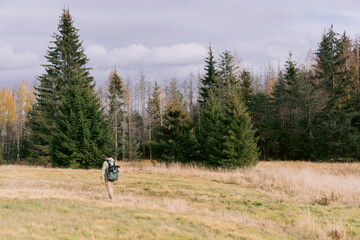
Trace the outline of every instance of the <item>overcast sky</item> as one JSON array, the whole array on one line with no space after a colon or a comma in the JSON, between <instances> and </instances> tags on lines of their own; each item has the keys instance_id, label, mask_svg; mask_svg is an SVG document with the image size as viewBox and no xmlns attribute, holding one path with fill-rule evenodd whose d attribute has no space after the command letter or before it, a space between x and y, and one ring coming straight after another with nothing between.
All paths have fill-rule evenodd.
<instances>
[{"instance_id":1,"label":"overcast sky","mask_svg":"<svg viewBox=\"0 0 360 240\"><path fill-rule=\"evenodd\" d=\"M41 64L45 63L44 57L59 23L59 17L64 7L69 9L84 46L85 52L90 60L88 65L93 68L92 73L98 85L102 85L108 77L110 71L116 67L123 77L137 78L141 69L149 81L162 81L172 78L183 79L191 73L195 74L202 73L204 61L210 42L216 55L225 50L231 50L241 62L241 65L258 71L269 63L282 65L291 50L296 61L304 61L309 52L315 50L323 32L333 24L336 32L346 31L352 38L358 37L360 33L360 1L351 0L183 0L41 0L0 0L0 87L12 87L25 79L34 84L36 77L45 71Z\"/></svg>"}]
</instances>

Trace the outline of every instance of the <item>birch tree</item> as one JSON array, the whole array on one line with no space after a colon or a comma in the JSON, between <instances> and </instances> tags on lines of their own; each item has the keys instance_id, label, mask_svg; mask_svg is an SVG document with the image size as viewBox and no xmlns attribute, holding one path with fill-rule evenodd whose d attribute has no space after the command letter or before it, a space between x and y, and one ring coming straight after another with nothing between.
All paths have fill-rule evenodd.
<instances>
[{"instance_id":1,"label":"birch tree","mask_svg":"<svg viewBox=\"0 0 360 240\"><path fill-rule=\"evenodd\" d=\"M16 106L14 98L11 91L9 89L5 88L1 90L0 91L0 122L1 136L2 140L1 145L2 151L5 156L6 159L9 159L10 153L10 149L9 130L11 126L12 128L16 121Z\"/></svg>"},{"instance_id":2,"label":"birch tree","mask_svg":"<svg viewBox=\"0 0 360 240\"><path fill-rule=\"evenodd\" d=\"M28 82L26 81L22 81L17 88L15 96L16 96L16 115L17 113L16 119L16 123L17 127L16 131L17 145L17 159L19 162L20 158L20 154L22 143L24 129L25 121L27 120L29 111L35 103L35 96L33 93L33 88L29 88Z\"/></svg>"}]
</instances>

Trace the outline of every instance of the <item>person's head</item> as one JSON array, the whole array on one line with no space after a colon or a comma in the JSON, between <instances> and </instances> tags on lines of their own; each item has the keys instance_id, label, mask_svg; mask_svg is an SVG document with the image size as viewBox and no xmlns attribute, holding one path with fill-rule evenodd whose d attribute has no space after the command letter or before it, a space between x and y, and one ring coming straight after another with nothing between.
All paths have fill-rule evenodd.
<instances>
[{"instance_id":1,"label":"person's head","mask_svg":"<svg viewBox=\"0 0 360 240\"><path fill-rule=\"evenodd\" d=\"M107 153L106 156L106 158L111 158L111 154L109 153Z\"/></svg>"}]
</instances>

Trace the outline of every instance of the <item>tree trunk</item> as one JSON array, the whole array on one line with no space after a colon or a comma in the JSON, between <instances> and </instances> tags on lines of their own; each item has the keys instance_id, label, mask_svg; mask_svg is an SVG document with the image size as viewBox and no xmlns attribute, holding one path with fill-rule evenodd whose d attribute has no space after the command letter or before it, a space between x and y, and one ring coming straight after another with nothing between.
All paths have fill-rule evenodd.
<instances>
[{"instance_id":1,"label":"tree trunk","mask_svg":"<svg viewBox=\"0 0 360 240\"><path fill-rule=\"evenodd\" d=\"M19 131L17 135L17 161L20 161L20 150L22 135L22 123L20 118L20 127L18 131Z\"/></svg>"},{"instance_id":2,"label":"tree trunk","mask_svg":"<svg viewBox=\"0 0 360 240\"><path fill-rule=\"evenodd\" d=\"M118 121L117 116L117 109L115 112L114 126L115 142L115 161L117 161L118 155L118 124L117 119Z\"/></svg>"},{"instance_id":3,"label":"tree trunk","mask_svg":"<svg viewBox=\"0 0 360 240\"><path fill-rule=\"evenodd\" d=\"M122 131L122 160L125 161L125 134L126 118L125 113L123 113ZM125 110L125 105L124 108Z\"/></svg>"},{"instance_id":4,"label":"tree trunk","mask_svg":"<svg viewBox=\"0 0 360 240\"><path fill-rule=\"evenodd\" d=\"M145 83L144 81L145 77L141 71L140 93L141 105L142 127L141 125L141 138L142 152L142 156L145 157Z\"/></svg>"},{"instance_id":5,"label":"tree trunk","mask_svg":"<svg viewBox=\"0 0 360 240\"><path fill-rule=\"evenodd\" d=\"M194 113L193 98L193 78L191 75L189 90L189 103L190 117L193 122L194 119Z\"/></svg>"},{"instance_id":6,"label":"tree trunk","mask_svg":"<svg viewBox=\"0 0 360 240\"><path fill-rule=\"evenodd\" d=\"M149 131L149 148L150 160L152 160L152 123L151 118L152 116L150 115Z\"/></svg>"},{"instance_id":7,"label":"tree trunk","mask_svg":"<svg viewBox=\"0 0 360 240\"><path fill-rule=\"evenodd\" d=\"M129 154L129 161L132 161L132 145L131 140L132 142L131 134L132 136L131 125L131 110L130 105L131 101L129 96L128 104L128 108L127 106L128 110L128 138Z\"/></svg>"}]
</instances>

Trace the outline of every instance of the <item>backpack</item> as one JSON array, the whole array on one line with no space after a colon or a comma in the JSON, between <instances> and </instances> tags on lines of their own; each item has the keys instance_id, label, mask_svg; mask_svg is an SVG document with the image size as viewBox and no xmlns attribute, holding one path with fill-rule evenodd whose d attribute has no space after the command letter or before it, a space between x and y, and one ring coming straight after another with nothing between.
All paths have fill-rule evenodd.
<instances>
[{"instance_id":1,"label":"backpack","mask_svg":"<svg viewBox=\"0 0 360 240\"><path fill-rule=\"evenodd\" d=\"M121 166L116 165L115 160L113 164L114 165L111 165L109 160L106 160L109 166L108 168L107 175L107 180L112 181L118 180L118 174L119 170L117 169Z\"/></svg>"}]
</instances>

